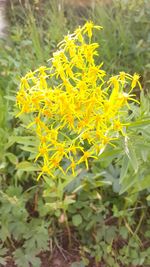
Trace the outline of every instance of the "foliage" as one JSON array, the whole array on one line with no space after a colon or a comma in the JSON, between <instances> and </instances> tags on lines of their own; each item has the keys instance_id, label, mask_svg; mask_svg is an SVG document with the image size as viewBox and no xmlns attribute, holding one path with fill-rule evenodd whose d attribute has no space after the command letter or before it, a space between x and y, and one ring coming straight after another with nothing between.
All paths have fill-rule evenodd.
<instances>
[{"instance_id":1,"label":"foliage","mask_svg":"<svg viewBox=\"0 0 150 267\"><path fill-rule=\"evenodd\" d=\"M136 219L136 215L137 211L136 208L124 210L120 211L120 214L114 211L111 217L109 213L111 212L110 205L116 202L118 206L123 204L122 203L118 204L118 202L122 200L115 196L109 198L103 200L99 200L91 201L93 197L88 198L86 192L82 192L78 197L78 201L68 208L71 216L77 213L82 217L82 224L78 225L78 231L80 235L80 240L82 240L81 257L85 267L88 265L87 255L89 254L95 258L96 262L103 261L105 262L106 266L120 266L122 262L126 266L130 266L131 263L134 266L138 265L145 266L150 263L150 254L149 247L146 248L142 247L141 239L144 238L144 233L138 232L141 226L137 221L133 221L133 213ZM142 225L142 221L146 215L147 217L146 209L145 211L141 209L138 215L140 218L140 222ZM117 217L123 220L120 224L119 229L115 219ZM150 225L146 225L146 229L148 229ZM90 206L92 201L94 206ZM143 215L141 214L146 213Z\"/></svg>"},{"instance_id":2,"label":"foliage","mask_svg":"<svg viewBox=\"0 0 150 267\"><path fill-rule=\"evenodd\" d=\"M135 1L123 0L114 0L113 4L107 5L96 5L91 17L95 23L103 26L105 30L100 34L102 35L101 39L97 36L95 36L95 40L99 43L101 43L101 60L105 62L106 66L111 73L117 73L121 70L127 71L132 74L133 69L135 72L140 73L143 77L143 86L147 91L149 87L150 64L149 66L150 57L149 48L150 38L149 34L150 22L149 18L150 16L150 4L149 0L139 0Z\"/></svg>"},{"instance_id":3,"label":"foliage","mask_svg":"<svg viewBox=\"0 0 150 267\"><path fill-rule=\"evenodd\" d=\"M123 137L112 141L115 146L108 145L98 159L89 161L89 170L85 170L83 163L78 167L77 177L72 176L71 172L65 175L57 172L58 180L50 179L45 174L43 182L41 178L37 184L37 177L40 170L38 164L32 164L38 149L39 143L30 128L26 130L24 126L28 122L24 120L21 128L13 110L16 92L21 77L30 70L36 69L41 65L49 65L45 62L57 50L56 44L62 40L64 34L86 19L78 16L78 12L59 4L64 1L56 1L42 1L42 5L37 1L33 5L26 1L24 6L23 1L11 1L10 17L11 21L9 40L5 41L0 40L1 51L0 56L0 135L1 139L0 150L0 265L5 266L11 256L18 267L40 266L40 253L47 250L51 257L55 248L62 250L65 239L69 250L69 245L74 247L74 239L79 243L78 250L81 259L79 263L75 262L73 266L87 266L92 261L94 265L101 261L104 266L150 266L150 258L149 242L150 236L149 229L150 225L149 216L150 195L149 182L149 162L150 158L149 139L149 126L150 118L148 86L149 78L149 0L127 1L121 0L115 1L110 5L96 5L94 9L86 9L84 15L94 20L96 24L101 24L104 28L100 35L94 30L93 35L94 41L100 44L98 50L100 54L96 58L97 65L104 61L103 70L116 75L121 71L132 73L134 71L140 73L140 80L144 89L140 94L138 89L134 90L137 101L141 102L140 106L129 101L130 110L128 116L124 118L127 138Z\"/></svg>"}]
</instances>

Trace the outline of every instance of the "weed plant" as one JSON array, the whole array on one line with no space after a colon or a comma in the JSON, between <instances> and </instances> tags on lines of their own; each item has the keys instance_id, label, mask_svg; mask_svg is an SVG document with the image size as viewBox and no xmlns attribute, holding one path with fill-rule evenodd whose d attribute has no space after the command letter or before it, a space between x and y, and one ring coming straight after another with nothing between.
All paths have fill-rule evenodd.
<instances>
[{"instance_id":1,"label":"weed plant","mask_svg":"<svg viewBox=\"0 0 150 267\"><path fill-rule=\"evenodd\" d=\"M11 1L9 34L7 42L1 40L0 65L0 134L1 140L0 153L0 263L3 267L9 259L10 254L18 267L41 266L40 253L47 250L51 255L56 248L62 252L63 244L63 239L67 239L68 246L74 246L74 240L78 240L79 245L78 252L81 259L81 263L73 263L71 267L80 266L88 266L90 259L97 263L101 262L106 266L150 266L150 255L149 242L150 238L149 189L150 180L149 171L150 150L149 125L150 121L149 98L149 7L149 1L127 1L119 0L106 7L98 5L93 9L85 9L85 17L79 20L78 12L60 5L63 1L46 1L42 4L27 2L23 3ZM57 49L57 44L62 40L63 36L80 24L88 18L92 19L96 25L102 25L104 29L100 34L94 33L94 42L100 43L99 55L96 59L96 63L105 62L103 66L104 70L115 75L121 71L133 74L137 72L141 76L140 80L144 89L141 93L135 87L134 92L141 104L130 103L126 130L128 138L113 140L115 147L109 144L97 160L90 160L88 170L80 166L77 176L72 178L71 173L67 174L56 183L53 179L46 176L37 183L37 177L40 170L38 165L33 163L39 143L30 128L26 130L25 125L28 121L24 118L21 127L14 111L15 97L21 77L42 65L47 65L47 61ZM58 171L58 178L62 177Z\"/></svg>"}]
</instances>

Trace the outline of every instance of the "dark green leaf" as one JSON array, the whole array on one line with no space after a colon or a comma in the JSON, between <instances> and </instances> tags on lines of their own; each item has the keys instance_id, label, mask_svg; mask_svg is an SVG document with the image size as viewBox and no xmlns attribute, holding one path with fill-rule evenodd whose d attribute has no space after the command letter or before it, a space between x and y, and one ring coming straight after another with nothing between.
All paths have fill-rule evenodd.
<instances>
[{"instance_id":1,"label":"dark green leaf","mask_svg":"<svg viewBox=\"0 0 150 267\"><path fill-rule=\"evenodd\" d=\"M82 218L80 214L75 214L77 215L72 216L72 221L74 226L79 226L82 222Z\"/></svg>"}]
</instances>

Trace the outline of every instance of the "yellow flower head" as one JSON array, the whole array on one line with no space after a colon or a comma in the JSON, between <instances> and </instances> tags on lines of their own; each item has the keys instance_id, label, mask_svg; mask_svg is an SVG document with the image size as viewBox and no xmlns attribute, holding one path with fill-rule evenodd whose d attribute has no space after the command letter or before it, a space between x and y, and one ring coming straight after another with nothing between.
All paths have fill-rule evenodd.
<instances>
[{"instance_id":1,"label":"yellow flower head","mask_svg":"<svg viewBox=\"0 0 150 267\"><path fill-rule=\"evenodd\" d=\"M125 127L125 111L128 115L129 106L130 102L136 101L130 93L136 85L140 86L138 74L130 75L122 71L117 75L108 78L107 74L102 68L103 62L98 65L95 62L95 56L98 56L98 44L92 42L93 29L99 30L103 27L96 26L91 21L86 23L83 27L79 27L73 34L67 35L59 45L59 49L53 54L53 58L49 61L51 66L42 66L33 72L29 72L26 76L21 79L20 89L17 95L17 104L20 111L19 115L25 113L27 117L30 112L32 120L28 127L33 130L39 141L39 148L35 160L42 160L41 172L38 178L46 174L55 177L55 171L60 170L63 174L70 171L75 175L76 166L84 164L89 168L89 161L95 158L104 151L105 147L109 144L113 145L112 141L124 134L123 128Z\"/></svg>"}]
</instances>

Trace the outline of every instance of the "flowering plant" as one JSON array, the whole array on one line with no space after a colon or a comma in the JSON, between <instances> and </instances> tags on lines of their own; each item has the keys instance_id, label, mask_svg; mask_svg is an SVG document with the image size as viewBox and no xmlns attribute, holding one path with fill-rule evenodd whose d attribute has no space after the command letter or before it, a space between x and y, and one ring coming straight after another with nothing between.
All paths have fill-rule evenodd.
<instances>
[{"instance_id":1,"label":"flowering plant","mask_svg":"<svg viewBox=\"0 0 150 267\"><path fill-rule=\"evenodd\" d=\"M35 161L41 159L42 164L40 173L38 179L45 174L55 177L55 171L59 170L64 174L71 171L75 176L77 166L81 164L85 163L87 170L89 167L89 159L96 159L104 150L108 143L114 147L113 140L118 139L121 135L126 136L126 119L129 113L130 107L130 102L138 102L134 97L135 95L131 93L137 84L140 87L139 76L136 72L133 76L122 71L117 75L111 77L102 69L103 63L95 64L95 57L98 56L98 44L92 42L93 29L99 30L103 27L93 25L93 22L88 22L82 27L80 27L72 34L65 36L63 41L59 45L58 51L53 54L53 58L49 60L50 66L43 66L32 72L27 73L21 80L20 88L17 97L17 104L20 110L19 116L22 114L30 114L31 122L28 126L32 129L39 141L39 146Z\"/></svg>"}]
</instances>

